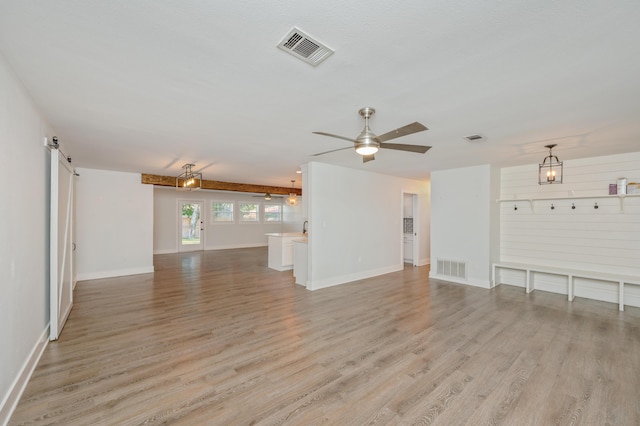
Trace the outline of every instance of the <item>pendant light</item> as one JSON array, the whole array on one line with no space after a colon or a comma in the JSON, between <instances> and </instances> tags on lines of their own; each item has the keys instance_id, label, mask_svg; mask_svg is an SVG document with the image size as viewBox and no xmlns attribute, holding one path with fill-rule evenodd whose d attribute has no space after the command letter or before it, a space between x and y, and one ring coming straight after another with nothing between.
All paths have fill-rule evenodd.
<instances>
[{"instance_id":1,"label":"pendant light","mask_svg":"<svg viewBox=\"0 0 640 426\"><path fill-rule=\"evenodd\" d=\"M193 191L198 190L202 188L202 173L192 171L192 167L196 164L186 164L181 167L185 170L176 179L176 189L180 191Z\"/></svg>"},{"instance_id":2,"label":"pendant light","mask_svg":"<svg viewBox=\"0 0 640 426\"><path fill-rule=\"evenodd\" d=\"M289 206L293 206L297 205L298 201L297 197L295 193L296 192L291 192L286 200L286 202ZM294 186L295 180L291 180L292 186L292 191L294 190Z\"/></svg>"},{"instance_id":3,"label":"pendant light","mask_svg":"<svg viewBox=\"0 0 640 426\"><path fill-rule=\"evenodd\" d=\"M558 145L554 144L551 144L544 147L549 149L549 154L544 158L543 162L539 164L539 177L538 182L540 185L547 184L554 184L563 183L563 162L559 160L557 156L553 155L552 149Z\"/></svg>"}]
</instances>

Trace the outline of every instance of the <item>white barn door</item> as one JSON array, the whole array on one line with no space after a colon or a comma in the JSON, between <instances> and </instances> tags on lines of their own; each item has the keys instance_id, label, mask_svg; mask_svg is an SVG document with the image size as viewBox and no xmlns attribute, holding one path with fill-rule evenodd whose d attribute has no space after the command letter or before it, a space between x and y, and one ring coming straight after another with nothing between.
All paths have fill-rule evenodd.
<instances>
[{"instance_id":1,"label":"white barn door","mask_svg":"<svg viewBox=\"0 0 640 426\"><path fill-rule=\"evenodd\" d=\"M57 340L59 336L73 305L74 261L73 257L74 244L73 239L74 203L73 199L74 187L73 179L74 173L72 166L58 149L51 149L51 187L50 240L50 332L49 341Z\"/></svg>"}]
</instances>

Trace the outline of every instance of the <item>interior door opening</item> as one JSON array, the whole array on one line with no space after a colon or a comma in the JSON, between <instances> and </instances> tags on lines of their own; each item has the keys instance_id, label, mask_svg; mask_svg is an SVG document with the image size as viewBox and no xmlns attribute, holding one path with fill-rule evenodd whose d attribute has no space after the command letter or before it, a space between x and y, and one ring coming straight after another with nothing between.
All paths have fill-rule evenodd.
<instances>
[{"instance_id":1,"label":"interior door opening","mask_svg":"<svg viewBox=\"0 0 640 426\"><path fill-rule=\"evenodd\" d=\"M404 263L408 263L414 266L418 266L419 258L418 260L419 247L417 235L418 233L419 222L418 205L418 195L411 193L403 193L402 196L402 242L402 256Z\"/></svg>"}]
</instances>

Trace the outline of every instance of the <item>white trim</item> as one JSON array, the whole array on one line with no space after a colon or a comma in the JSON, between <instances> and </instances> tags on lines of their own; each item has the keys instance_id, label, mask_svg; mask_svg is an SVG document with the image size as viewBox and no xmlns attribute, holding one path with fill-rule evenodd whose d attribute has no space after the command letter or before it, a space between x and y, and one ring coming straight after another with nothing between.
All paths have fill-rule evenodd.
<instances>
[{"instance_id":1,"label":"white trim","mask_svg":"<svg viewBox=\"0 0 640 426\"><path fill-rule=\"evenodd\" d=\"M175 249L168 249L154 250L153 253L154 255L159 254L173 254L178 252L178 250L174 248Z\"/></svg>"},{"instance_id":2,"label":"white trim","mask_svg":"<svg viewBox=\"0 0 640 426\"><path fill-rule=\"evenodd\" d=\"M308 280L306 286L308 290L316 290L352 282L390 273L401 271L404 269L404 263L400 263L402 264L377 269L359 272L357 273L333 277L323 280Z\"/></svg>"},{"instance_id":3,"label":"white trim","mask_svg":"<svg viewBox=\"0 0 640 426\"><path fill-rule=\"evenodd\" d=\"M458 279L454 277L442 275L439 275L434 272L430 272L429 277L431 279L435 279L459 284L468 285L481 288L490 289L490 280L479 280L470 281Z\"/></svg>"},{"instance_id":4,"label":"white trim","mask_svg":"<svg viewBox=\"0 0 640 426\"><path fill-rule=\"evenodd\" d=\"M0 405L0 425L7 425L14 411L46 347L49 342L49 325L47 325L25 361L20 371L9 388L8 392Z\"/></svg>"},{"instance_id":5,"label":"white trim","mask_svg":"<svg viewBox=\"0 0 640 426\"><path fill-rule=\"evenodd\" d=\"M251 248L262 247L266 247L269 245L266 243L250 243L246 244L239 244L223 245L205 248L205 250L223 250L232 249Z\"/></svg>"},{"instance_id":6,"label":"white trim","mask_svg":"<svg viewBox=\"0 0 640 426\"><path fill-rule=\"evenodd\" d=\"M150 273L154 273L154 267L153 266L149 267L140 267L124 269L116 270L102 271L78 274L78 280L81 281L87 280L107 278L141 274Z\"/></svg>"},{"instance_id":7,"label":"white trim","mask_svg":"<svg viewBox=\"0 0 640 426\"><path fill-rule=\"evenodd\" d=\"M225 245L210 247L205 247L204 249L205 251L222 250L233 249L250 248L263 247L267 247L268 244L264 243L251 243L247 244L239 244ZM166 249L162 250L155 250L153 254L174 254L179 252L175 249Z\"/></svg>"}]
</instances>

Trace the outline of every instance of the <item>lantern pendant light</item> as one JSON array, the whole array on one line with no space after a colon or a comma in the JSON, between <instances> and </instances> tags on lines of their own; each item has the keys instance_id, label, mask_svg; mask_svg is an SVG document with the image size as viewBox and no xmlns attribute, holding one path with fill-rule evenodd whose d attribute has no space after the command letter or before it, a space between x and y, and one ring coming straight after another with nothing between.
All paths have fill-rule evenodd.
<instances>
[{"instance_id":1,"label":"lantern pendant light","mask_svg":"<svg viewBox=\"0 0 640 426\"><path fill-rule=\"evenodd\" d=\"M563 183L563 162L559 160L557 156L553 155L552 149L557 146L556 143L544 146L549 149L549 154L544 158L543 162L539 164L539 177L538 182L540 185L547 184L554 184Z\"/></svg>"}]
</instances>

